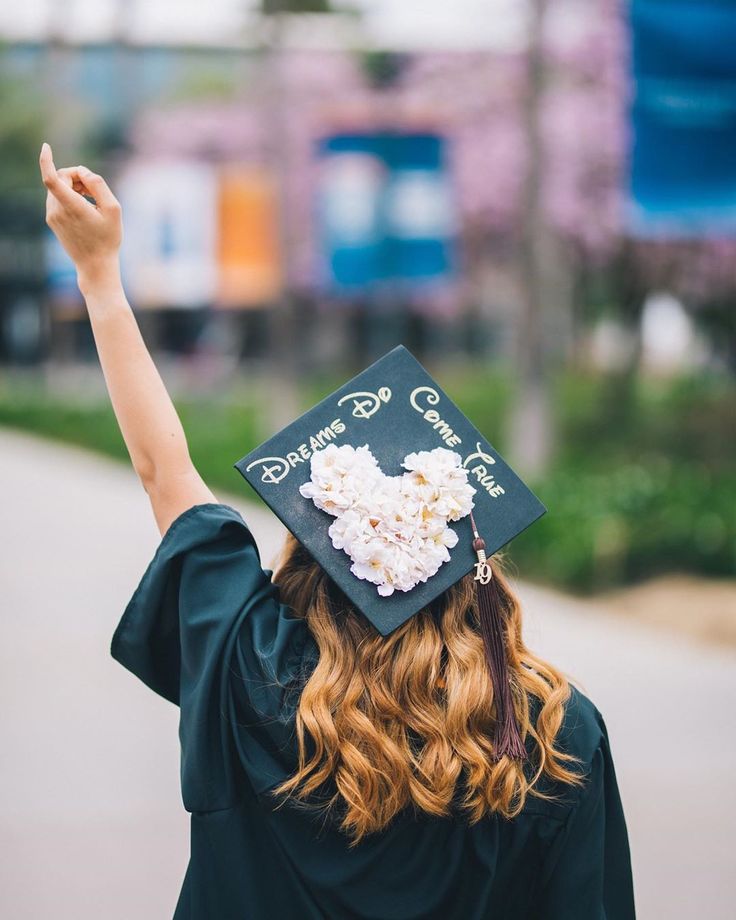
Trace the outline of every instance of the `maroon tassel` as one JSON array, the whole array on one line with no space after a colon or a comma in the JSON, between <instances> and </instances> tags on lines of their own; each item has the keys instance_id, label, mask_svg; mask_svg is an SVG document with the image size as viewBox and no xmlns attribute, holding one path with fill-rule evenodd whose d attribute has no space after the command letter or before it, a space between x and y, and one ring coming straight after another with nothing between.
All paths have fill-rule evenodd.
<instances>
[{"instance_id":1,"label":"maroon tassel","mask_svg":"<svg viewBox=\"0 0 736 920\"><path fill-rule=\"evenodd\" d=\"M492 570L485 553L485 543L478 533L472 511L470 515L474 535L473 548L479 558L475 566L480 625L493 686L496 704L496 723L494 729L494 760L505 756L522 760L526 759L526 751L521 736L514 709L509 678L505 640L505 618Z\"/></svg>"}]
</instances>

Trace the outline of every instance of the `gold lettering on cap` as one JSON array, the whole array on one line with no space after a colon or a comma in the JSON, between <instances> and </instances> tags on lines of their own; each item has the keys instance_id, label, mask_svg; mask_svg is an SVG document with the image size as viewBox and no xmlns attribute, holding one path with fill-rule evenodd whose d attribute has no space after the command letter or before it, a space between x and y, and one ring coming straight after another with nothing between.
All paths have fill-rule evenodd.
<instances>
[{"instance_id":1,"label":"gold lettering on cap","mask_svg":"<svg viewBox=\"0 0 736 920\"><path fill-rule=\"evenodd\" d=\"M254 467L262 465L261 481L265 483L276 484L282 481L293 468L309 459L314 452L323 448L347 429L341 418L336 418L327 426L309 437L308 442L303 442L294 450L288 452L285 457L270 457L260 458L247 465L246 471L250 471Z\"/></svg>"},{"instance_id":2,"label":"gold lettering on cap","mask_svg":"<svg viewBox=\"0 0 736 920\"><path fill-rule=\"evenodd\" d=\"M275 484L281 481L288 473L290 469L288 462L282 458L278 457L265 457L251 462L246 468L247 472L256 465L262 464L262 470L261 481L265 483L270 483Z\"/></svg>"},{"instance_id":3,"label":"gold lettering on cap","mask_svg":"<svg viewBox=\"0 0 736 920\"><path fill-rule=\"evenodd\" d=\"M468 455L463 462L463 466L467 467L468 463L476 459L480 459L490 464L495 464L495 458L483 451L480 442L476 442L476 452Z\"/></svg>"},{"instance_id":4,"label":"gold lettering on cap","mask_svg":"<svg viewBox=\"0 0 736 920\"><path fill-rule=\"evenodd\" d=\"M470 472L474 475L479 483L492 497L496 497L501 494L505 494L505 491L501 485L496 482L494 476L488 472L486 467L481 463L476 466L470 468Z\"/></svg>"},{"instance_id":5,"label":"gold lettering on cap","mask_svg":"<svg viewBox=\"0 0 736 920\"><path fill-rule=\"evenodd\" d=\"M463 461L463 465L492 498L499 498L497 496L506 494L505 489L497 483L493 473L488 473L488 467L497 462L491 455L485 452L478 442L475 446L475 451L467 456ZM483 460L483 463L475 463L476 460ZM469 464L475 464L470 467Z\"/></svg>"},{"instance_id":6,"label":"gold lettering on cap","mask_svg":"<svg viewBox=\"0 0 736 920\"><path fill-rule=\"evenodd\" d=\"M360 391L343 396L338 402L338 406L351 399L352 399L354 404L352 412L353 417L367 419L373 415L381 408L382 404L387 403L390 399L392 394L390 388L386 387L381 387L377 393L373 393L365 391Z\"/></svg>"},{"instance_id":7,"label":"gold lettering on cap","mask_svg":"<svg viewBox=\"0 0 736 920\"><path fill-rule=\"evenodd\" d=\"M475 452L467 456L462 465L467 468L469 464L479 459L485 461L482 463L478 463L469 468L470 473L475 476L479 484L494 498L506 493L501 485L497 483L493 474L489 473L486 464L492 465L496 462L494 458L482 449L480 442L477 442Z\"/></svg>"},{"instance_id":8,"label":"gold lettering on cap","mask_svg":"<svg viewBox=\"0 0 736 920\"><path fill-rule=\"evenodd\" d=\"M420 413L427 422L437 431L444 442L450 447L454 447L462 443L462 439L440 415L435 409L425 409L419 402L417 397L426 393L426 401L431 406L438 405L440 397L436 390L429 386L422 386L414 389L410 395L410 402L413 408Z\"/></svg>"}]
</instances>

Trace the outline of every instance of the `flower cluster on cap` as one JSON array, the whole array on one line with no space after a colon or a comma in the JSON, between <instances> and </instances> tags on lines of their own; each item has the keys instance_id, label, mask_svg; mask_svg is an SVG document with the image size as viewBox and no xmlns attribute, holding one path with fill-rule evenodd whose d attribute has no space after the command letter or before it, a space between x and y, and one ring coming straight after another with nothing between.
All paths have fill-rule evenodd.
<instances>
[{"instance_id":1,"label":"flower cluster on cap","mask_svg":"<svg viewBox=\"0 0 736 920\"><path fill-rule=\"evenodd\" d=\"M345 551L352 560L351 573L374 584L381 596L390 596L395 590L408 591L435 574L443 563L450 560L449 549L456 545L458 536L447 524L466 516L474 506L472 498L476 491L470 484L459 453L441 447L407 454L402 464L406 472L398 476L385 476L367 444L361 447L331 444L311 456L311 479L300 487L301 495L312 500L317 507L335 517L328 531L334 547Z\"/></svg>"}]
</instances>

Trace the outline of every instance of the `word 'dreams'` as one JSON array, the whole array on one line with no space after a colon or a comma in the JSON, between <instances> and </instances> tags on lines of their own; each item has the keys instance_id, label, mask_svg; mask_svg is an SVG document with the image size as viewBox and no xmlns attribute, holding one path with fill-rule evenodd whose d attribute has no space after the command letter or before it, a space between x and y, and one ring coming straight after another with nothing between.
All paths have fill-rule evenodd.
<instances>
[{"instance_id":1,"label":"word 'dreams'","mask_svg":"<svg viewBox=\"0 0 736 920\"><path fill-rule=\"evenodd\" d=\"M327 426L309 437L308 442L303 442L294 450L287 453L285 457L270 456L253 461L245 468L249 471L258 464L262 466L261 481L274 484L280 482L297 464L304 463L309 460L313 453L323 448L346 430L345 424L337 417Z\"/></svg>"}]
</instances>

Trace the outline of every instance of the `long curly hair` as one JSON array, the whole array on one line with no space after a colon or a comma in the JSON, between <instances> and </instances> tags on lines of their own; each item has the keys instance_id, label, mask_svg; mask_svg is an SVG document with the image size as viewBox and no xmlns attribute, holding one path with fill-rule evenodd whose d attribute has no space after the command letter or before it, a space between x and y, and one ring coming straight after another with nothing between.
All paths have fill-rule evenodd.
<instances>
[{"instance_id":1,"label":"long curly hair","mask_svg":"<svg viewBox=\"0 0 736 920\"><path fill-rule=\"evenodd\" d=\"M523 643L521 605L511 589L497 554L490 561L506 614L506 643L513 700L522 738L532 743L531 776L521 762L505 757L493 760L494 693L480 631L473 574L469 573L386 638L380 635L293 535L289 532L272 580L279 586L281 601L306 620L320 656L301 692L295 720L299 759L297 771L273 791L276 796L306 804L322 795L322 808L339 814L338 824L354 845L367 835L382 830L407 805L433 816L449 816L456 802L471 824L494 812L511 819L523 809L527 796L554 797L540 788L542 777L573 786L582 782L580 774L566 766L578 759L555 747L571 685L561 672L532 653ZM532 719L532 696L539 700L538 715Z\"/></svg>"}]
</instances>

